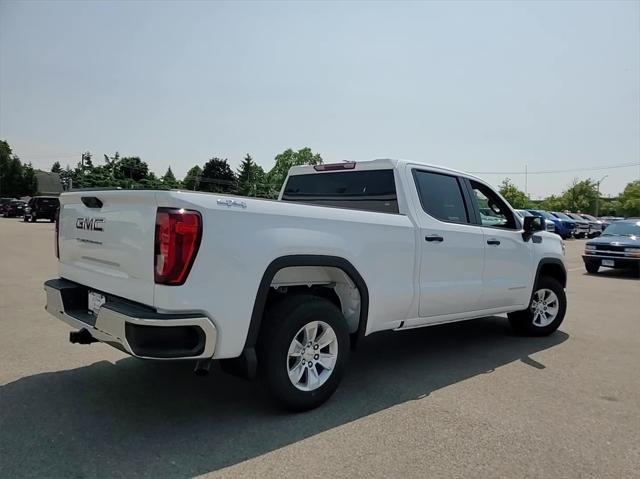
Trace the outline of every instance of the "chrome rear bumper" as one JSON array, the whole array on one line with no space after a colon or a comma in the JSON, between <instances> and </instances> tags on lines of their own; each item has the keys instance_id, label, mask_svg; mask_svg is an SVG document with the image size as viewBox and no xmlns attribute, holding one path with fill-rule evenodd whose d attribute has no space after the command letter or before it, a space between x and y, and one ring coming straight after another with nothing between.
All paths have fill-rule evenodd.
<instances>
[{"instance_id":1,"label":"chrome rear bumper","mask_svg":"<svg viewBox=\"0 0 640 479\"><path fill-rule=\"evenodd\" d=\"M212 321L205 316L197 314L165 314L123 299L107 295L107 301L100 309L96 316L87 309L87 299L89 288L63 279L56 279L45 282L44 287L47 297L46 310L52 315L76 329L86 329L97 340L108 344L133 356L149 359L167 360L213 358L218 332Z\"/></svg>"}]
</instances>

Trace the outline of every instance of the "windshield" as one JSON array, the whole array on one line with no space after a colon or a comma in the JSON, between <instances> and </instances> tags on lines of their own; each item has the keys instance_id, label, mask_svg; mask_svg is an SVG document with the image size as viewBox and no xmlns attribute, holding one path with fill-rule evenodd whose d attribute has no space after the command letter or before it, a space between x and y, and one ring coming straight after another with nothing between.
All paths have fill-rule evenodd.
<instances>
[{"instance_id":1,"label":"windshield","mask_svg":"<svg viewBox=\"0 0 640 479\"><path fill-rule=\"evenodd\" d=\"M552 220L556 219L555 217L548 212L543 210L530 210L531 213L535 216L541 216L544 218Z\"/></svg>"},{"instance_id":2,"label":"windshield","mask_svg":"<svg viewBox=\"0 0 640 479\"><path fill-rule=\"evenodd\" d=\"M553 214L559 218L567 220L572 220L574 219L570 217L566 214L559 212L553 212Z\"/></svg>"},{"instance_id":3,"label":"windshield","mask_svg":"<svg viewBox=\"0 0 640 479\"><path fill-rule=\"evenodd\" d=\"M633 237L640 236L640 221L633 223L621 222L617 222L612 224L606 228L602 235L603 236L626 236Z\"/></svg>"},{"instance_id":4,"label":"windshield","mask_svg":"<svg viewBox=\"0 0 640 479\"><path fill-rule=\"evenodd\" d=\"M568 213L567 216L572 219L583 222L584 221L586 221L583 218L578 215L574 213Z\"/></svg>"},{"instance_id":5,"label":"windshield","mask_svg":"<svg viewBox=\"0 0 640 479\"><path fill-rule=\"evenodd\" d=\"M580 215L585 219L586 219L590 221L598 221L598 219L593 216L585 214Z\"/></svg>"}]
</instances>

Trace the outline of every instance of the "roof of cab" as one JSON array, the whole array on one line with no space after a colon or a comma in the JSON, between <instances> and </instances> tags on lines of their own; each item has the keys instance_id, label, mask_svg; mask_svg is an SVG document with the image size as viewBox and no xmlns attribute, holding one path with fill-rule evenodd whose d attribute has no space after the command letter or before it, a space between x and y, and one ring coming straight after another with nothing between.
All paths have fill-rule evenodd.
<instances>
[{"instance_id":1,"label":"roof of cab","mask_svg":"<svg viewBox=\"0 0 640 479\"><path fill-rule=\"evenodd\" d=\"M344 163L356 163L355 170L361 170L393 169L406 164L418 165L422 165L428 168L450 173L460 176L464 176L470 178L480 179L468 173L446 167L420 162L398 159L373 159L375 160L359 161L355 162L345 160ZM295 166L290 169L289 174L291 176L295 175L319 173L334 172L337 170L325 171L319 171L315 170L313 165L305 165L303 166ZM324 165L339 164L340 163L328 163ZM345 169L345 171L353 171L353 169Z\"/></svg>"}]
</instances>

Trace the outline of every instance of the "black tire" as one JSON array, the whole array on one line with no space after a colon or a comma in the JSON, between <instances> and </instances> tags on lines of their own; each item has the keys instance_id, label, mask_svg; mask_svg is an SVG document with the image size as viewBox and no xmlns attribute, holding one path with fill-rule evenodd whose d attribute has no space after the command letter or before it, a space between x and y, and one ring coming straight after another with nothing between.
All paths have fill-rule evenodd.
<instances>
[{"instance_id":1,"label":"black tire","mask_svg":"<svg viewBox=\"0 0 640 479\"><path fill-rule=\"evenodd\" d=\"M27 216L23 216L23 222L28 222L28 220Z\"/></svg>"},{"instance_id":2,"label":"black tire","mask_svg":"<svg viewBox=\"0 0 640 479\"><path fill-rule=\"evenodd\" d=\"M547 276L541 276L538 280L535 286L530 302L530 306L526 309L508 314L509 321L513 330L518 334L528 336L546 336L551 334L557 330L564 318L566 311L567 304L565 291L561 284L554 278ZM534 322L534 315L531 305L536 295L536 292L541 289L547 289L552 291L556 296L558 300L558 311L554 319L550 324L543 326L536 325Z\"/></svg>"},{"instance_id":3,"label":"black tire","mask_svg":"<svg viewBox=\"0 0 640 479\"><path fill-rule=\"evenodd\" d=\"M585 267L587 272L591 274L597 274L599 270L600 264L597 262L587 261L589 262L585 262Z\"/></svg>"},{"instance_id":4,"label":"black tire","mask_svg":"<svg viewBox=\"0 0 640 479\"><path fill-rule=\"evenodd\" d=\"M33 223L37 222L37 217L35 216L31 216L30 219L31 222Z\"/></svg>"},{"instance_id":5,"label":"black tire","mask_svg":"<svg viewBox=\"0 0 640 479\"><path fill-rule=\"evenodd\" d=\"M316 296L300 294L284 298L267 311L258 342L258 356L260 372L272 397L281 405L290 410L297 411L306 411L317 407L327 401L337 388L344 374L350 353L349 334L346 322L340 310L328 300ZM304 325L314 321L322 321L332 328L337 340L337 355L336 362L330 374L323 384L310 392L299 389L291 382L287 369L289 348L294 338Z\"/></svg>"}]
</instances>

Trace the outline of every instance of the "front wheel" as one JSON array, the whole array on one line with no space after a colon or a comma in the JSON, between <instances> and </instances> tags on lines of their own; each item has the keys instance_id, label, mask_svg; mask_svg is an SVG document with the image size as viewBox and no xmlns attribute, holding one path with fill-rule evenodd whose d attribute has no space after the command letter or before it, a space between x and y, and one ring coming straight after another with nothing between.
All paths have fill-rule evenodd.
<instances>
[{"instance_id":1,"label":"front wheel","mask_svg":"<svg viewBox=\"0 0 640 479\"><path fill-rule=\"evenodd\" d=\"M597 274L600 266L598 262L587 261L589 262L585 262L585 267L588 273L593 274Z\"/></svg>"},{"instance_id":2,"label":"front wheel","mask_svg":"<svg viewBox=\"0 0 640 479\"><path fill-rule=\"evenodd\" d=\"M566 311L567 304L565 291L561 284L555 279L547 276L543 276L538 280L533 293L529 307L525 310L515 312L508 315L510 323L514 331L519 334L531 336L545 336L550 334L557 330L564 318Z\"/></svg>"},{"instance_id":3,"label":"front wheel","mask_svg":"<svg viewBox=\"0 0 640 479\"><path fill-rule=\"evenodd\" d=\"M278 402L288 409L298 411L310 410L324 403L338 387L347 365L349 353L349 331L344 317L339 309L328 300L310 295L297 295L282 300L268 311L258 344L259 364L270 393Z\"/></svg>"}]
</instances>

